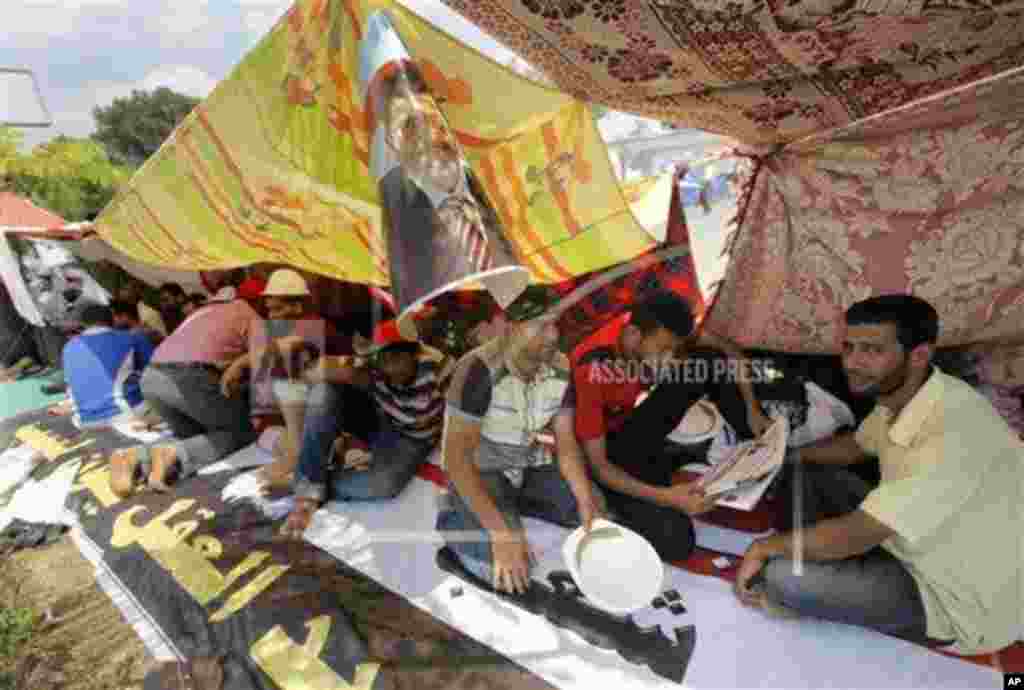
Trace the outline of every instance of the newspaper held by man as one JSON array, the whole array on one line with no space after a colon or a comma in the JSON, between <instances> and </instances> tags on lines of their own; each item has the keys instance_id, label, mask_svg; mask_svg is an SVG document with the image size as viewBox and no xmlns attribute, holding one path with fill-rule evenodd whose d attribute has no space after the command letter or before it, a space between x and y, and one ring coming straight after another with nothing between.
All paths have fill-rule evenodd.
<instances>
[{"instance_id":1,"label":"newspaper held by man","mask_svg":"<svg viewBox=\"0 0 1024 690\"><path fill-rule=\"evenodd\" d=\"M729 456L706 471L700 481L707 496L719 497L718 504L743 510L751 510L758 502L782 466L785 458L787 440L789 432L788 423L785 417L779 416L761 437L737 445Z\"/></svg>"}]
</instances>

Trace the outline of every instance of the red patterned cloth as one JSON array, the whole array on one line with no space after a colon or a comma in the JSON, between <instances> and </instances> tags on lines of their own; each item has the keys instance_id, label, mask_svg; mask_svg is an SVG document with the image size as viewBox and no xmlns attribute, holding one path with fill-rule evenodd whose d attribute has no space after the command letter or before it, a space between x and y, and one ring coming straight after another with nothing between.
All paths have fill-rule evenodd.
<instances>
[{"instance_id":1,"label":"red patterned cloth","mask_svg":"<svg viewBox=\"0 0 1024 690\"><path fill-rule=\"evenodd\" d=\"M554 290L564 298L606 280L608 276L621 271L622 275L586 295L563 313L559 319L560 332L571 348L575 348L581 342L620 315L633 304L652 292L664 290L673 292L687 300L698 318L704 313L704 299L700 289L693 258L689 251L689 233L681 201L678 182L687 172L683 169L678 172L674 181L665 242L655 249L640 255L634 260L554 285ZM669 258L661 258L664 253L675 254Z\"/></svg>"},{"instance_id":2,"label":"red patterned cloth","mask_svg":"<svg viewBox=\"0 0 1024 690\"><path fill-rule=\"evenodd\" d=\"M1024 64L1024 16L1018 3L926 1L886 3L798 0L766 2L742 0L442 0L449 6L512 49L561 89L582 100L759 144L787 142L861 119Z\"/></svg>"}]
</instances>

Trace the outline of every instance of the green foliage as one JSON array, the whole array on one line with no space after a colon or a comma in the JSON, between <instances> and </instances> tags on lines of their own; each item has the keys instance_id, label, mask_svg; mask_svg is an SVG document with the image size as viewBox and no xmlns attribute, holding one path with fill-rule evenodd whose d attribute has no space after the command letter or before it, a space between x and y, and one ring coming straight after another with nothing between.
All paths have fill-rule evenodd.
<instances>
[{"instance_id":1,"label":"green foliage","mask_svg":"<svg viewBox=\"0 0 1024 690\"><path fill-rule=\"evenodd\" d=\"M5 173L9 162L17 159L20 155L19 151L23 138L23 133L19 130L7 127L0 127L0 175Z\"/></svg>"},{"instance_id":2,"label":"green foliage","mask_svg":"<svg viewBox=\"0 0 1024 690\"><path fill-rule=\"evenodd\" d=\"M29 640L32 634L34 626L34 615L31 610L23 608L8 608L0 605L0 659L12 659L22 644Z\"/></svg>"},{"instance_id":3,"label":"green foliage","mask_svg":"<svg viewBox=\"0 0 1024 690\"><path fill-rule=\"evenodd\" d=\"M93 115L97 125L93 139L102 144L114 162L138 167L157 151L164 141L181 121L192 111L199 101L162 86L152 92L135 90L130 97L116 99L108 106L94 108Z\"/></svg>"},{"instance_id":4,"label":"green foliage","mask_svg":"<svg viewBox=\"0 0 1024 690\"><path fill-rule=\"evenodd\" d=\"M37 147L28 155L16 155L7 159L2 172L9 190L30 198L36 203L53 211L71 222L92 220L112 198L118 186L129 178L132 170L112 163L101 145L92 140L60 136Z\"/></svg>"}]
</instances>

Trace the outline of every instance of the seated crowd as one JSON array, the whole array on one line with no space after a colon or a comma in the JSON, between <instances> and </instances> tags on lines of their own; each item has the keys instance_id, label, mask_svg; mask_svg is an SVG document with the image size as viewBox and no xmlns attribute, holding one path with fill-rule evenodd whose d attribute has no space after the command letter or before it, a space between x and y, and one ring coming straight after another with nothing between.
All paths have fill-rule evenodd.
<instances>
[{"instance_id":1,"label":"seated crowd","mask_svg":"<svg viewBox=\"0 0 1024 690\"><path fill-rule=\"evenodd\" d=\"M445 554L468 572L503 591L522 592L530 585L531 553L522 518L528 516L572 528L606 516L644 536L666 562L685 561L696 548L693 518L716 506L696 481L679 480L680 457L669 438L695 401L711 400L740 438L756 438L773 423L757 399L749 362L738 346L699 330L689 303L672 293L650 294L570 354L562 352L554 313L520 302L495 313L472 330L479 345L456 362L424 343L403 338L392 320L378 323L370 339L335 327L318 312L308 284L298 272L282 268L244 291L235 284L184 316L184 291L162 289L161 317L177 308L183 320L157 323L136 294L125 292L113 306L86 309L86 330L64 350L65 367L81 425L154 413L168 425L174 440L118 451L112 459L111 487L121 497L144 488L160 491L257 440L250 404L258 381L266 381L286 426L272 463L262 470L268 491L293 491L296 501L281 533L299 539L325 501L383 501L397 497L436 448L448 480L435 526L446 542ZM841 362L851 393L875 405L857 428L790 451L776 489L785 530L752 543L739 568L734 590L741 601L771 614L813 617L870 628L895 636L968 654L996 651L1019 639L1022 607L1020 523L1022 443L985 397L932 363L940 326L934 307L910 295L887 295L856 303L844 315ZM865 462L878 462L880 480L872 483L850 469ZM709 378L680 375L692 371L730 372ZM730 366L686 366L726 358Z\"/></svg>"}]
</instances>

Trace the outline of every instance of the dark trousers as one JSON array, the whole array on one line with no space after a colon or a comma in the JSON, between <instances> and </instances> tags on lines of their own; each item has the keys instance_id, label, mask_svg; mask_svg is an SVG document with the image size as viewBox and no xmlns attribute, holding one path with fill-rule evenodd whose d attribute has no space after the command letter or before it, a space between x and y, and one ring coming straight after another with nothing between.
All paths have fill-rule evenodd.
<instances>
[{"instance_id":1,"label":"dark trousers","mask_svg":"<svg viewBox=\"0 0 1024 690\"><path fill-rule=\"evenodd\" d=\"M370 395L351 386L322 383L312 387L308 400L295 483L295 496L323 502L329 499L362 501L390 499L399 495L414 477L417 469L429 456L436 444L431 441L410 438L398 431L379 409ZM335 441L344 430L367 442L374 458L367 470L331 469Z\"/></svg>"},{"instance_id":2,"label":"dark trousers","mask_svg":"<svg viewBox=\"0 0 1024 690\"><path fill-rule=\"evenodd\" d=\"M679 424L689 407L705 394L703 387L684 381L673 381L658 385L643 402L633 410L622 428L608 435L606 440L608 459L637 479L651 485L664 487L670 485L679 459L666 451L666 438ZM692 520L684 513L604 487L608 506L620 523L645 537L665 561L677 561L687 559L695 547L695 536Z\"/></svg>"},{"instance_id":3,"label":"dark trousers","mask_svg":"<svg viewBox=\"0 0 1024 690\"><path fill-rule=\"evenodd\" d=\"M804 561L799 575L796 562L785 557L768 561L759 578L769 599L803 615L868 628L923 644L938 643L928 638L926 614L917 584L901 561L879 546L861 555L829 562ZM782 490L787 514L782 523L793 528L807 528L821 521L845 515L857 510L873 486L847 469L809 464L786 466Z\"/></svg>"},{"instance_id":4,"label":"dark trousers","mask_svg":"<svg viewBox=\"0 0 1024 690\"><path fill-rule=\"evenodd\" d=\"M167 424L177 441L175 445L183 476L189 476L205 466L222 459L254 442L258 436L251 423L251 413L247 394L225 399L220 390L220 372L214 368L196 363L181 364L154 364L147 367L140 381L143 397Z\"/></svg>"}]
</instances>

